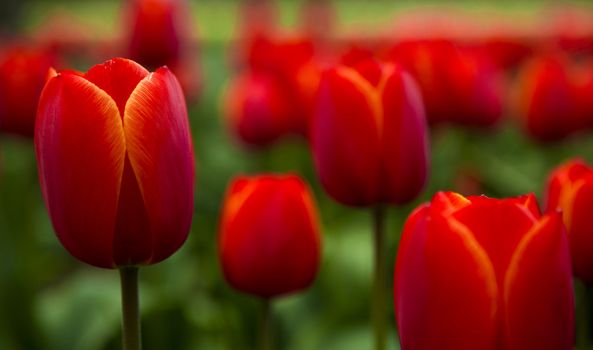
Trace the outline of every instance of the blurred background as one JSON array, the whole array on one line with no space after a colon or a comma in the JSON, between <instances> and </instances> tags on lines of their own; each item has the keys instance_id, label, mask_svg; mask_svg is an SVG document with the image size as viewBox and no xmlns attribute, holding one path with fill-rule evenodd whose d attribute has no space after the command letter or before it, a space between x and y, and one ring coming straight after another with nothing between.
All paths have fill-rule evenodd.
<instances>
[{"instance_id":1,"label":"blurred background","mask_svg":"<svg viewBox=\"0 0 593 350\"><path fill-rule=\"evenodd\" d=\"M225 282L218 263L216 241L221 201L229 180L238 173L295 172L305 177L315 193L323 226L323 262L316 283L304 293L279 299L273 312L278 349L325 349L329 350L370 349L372 338L369 316L372 258L369 212L345 207L333 202L318 184L306 140L294 132L283 132L265 140L249 138L234 128L231 105L245 96L230 93L238 75L265 69L266 61L291 62L298 54L260 52L256 43L263 37L276 48L295 40L307 43L306 61L316 60L316 72L336 62L344 62L358 55L389 56L394 46L410 40L444 40L455 47L455 55L470 55L477 67L488 66L488 70L473 69L474 74L489 74L485 86L501 86L494 94L494 116L484 123L473 120L481 112L468 112L465 119L457 109L431 121L431 171L427 188L413 204L388 209L389 274L391 278L401 227L410 210L440 189L499 197L534 192L541 198L548 171L574 155L593 163L592 115L587 104L593 104L593 78L590 61L593 50L593 3L565 1L310 1L236 1L204 0L187 2L173 22L183 26L173 50L173 66L186 92L197 163L195 220L188 240L181 250L159 265L143 268L140 273L144 349L254 349L260 301L232 290ZM55 237L39 190L32 137L7 128L0 139L0 349L120 349L120 296L118 273L80 264L65 251ZM83 70L114 56L143 56L142 49L134 49L134 30L141 26L135 15L139 1L43 1L1 1L0 6L0 51L6 61L15 46L45 52L54 66ZM563 91L554 88L537 98L538 63L560 66L562 79L545 77L540 80L564 79L577 87L584 106L576 112L564 107ZM552 102L560 120L530 123L536 113L529 103L533 97ZM449 54L425 63L437 70L455 70ZM390 301L390 349L397 349L397 338ZM454 73L452 81L471 79ZM469 92L481 91L478 84L472 83ZM150 33L153 39L169 27ZM161 65L147 58L145 66ZM169 49L159 44L158 53ZM412 65L423 60L411 57Z\"/></svg>"}]
</instances>

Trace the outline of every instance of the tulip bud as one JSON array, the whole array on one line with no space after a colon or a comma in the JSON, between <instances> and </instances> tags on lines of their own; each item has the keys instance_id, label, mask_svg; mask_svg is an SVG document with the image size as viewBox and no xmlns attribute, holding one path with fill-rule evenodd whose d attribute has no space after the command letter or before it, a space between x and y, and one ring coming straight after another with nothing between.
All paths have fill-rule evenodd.
<instances>
[{"instance_id":1,"label":"tulip bud","mask_svg":"<svg viewBox=\"0 0 593 350\"><path fill-rule=\"evenodd\" d=\"M332 197L343 204L355 206L366 206L383 203L401 204L410 201L418 195L426 181L428 169L428 143L425 117L420 92L414 80L399 66L379 63L371 60L362 62L354 68L343 66L332 68L324 73L320 85L317 109L313 119L311 133L312 149L317 172L323 186Z\"/></svg>"},{"instance_id":2,"label":"tulip bud","mask_svg":"<svg viewBox=\"0 0 593 350\"><path fill-rule=\"evenodd\" d=\"M318 88L320 72L314 58L313 44L309 41L298 38L277 41L262 37L254 41L244 72L232 80L225 96L224 103L225 112L231 133L246 145L264 147L285 136L292 135L307 136L313 102Z\"/></svg>"},{"instance_id":3,"label":"tulip bud","mask_svg":"<svg viewBox=\"0 0 593 350\"><path fill-rule=\"evenodd\" d=\"M36 152L42 192L57 236L68 251L78 259L95 266L109 268L157 263L171 255L183 244L188 234L193 213L194 173L193 151L184 97L175 76L164 66L151 74L141 66L127 59L114 59L93 67L85 74L64 71L56 74L48 82L41 95L35 133Z\"/></svg>"},{"instance_id":4,"label":"tulip bud","mask_svg":"<svg viewBox=\"0 0 593 350\"><path fill-rule=\"evenodd\" d=\"M225 96L225 113L228 125L232 133L240 141L249 146L268 146L283 136L291 133L291 119L295 116L290 103L281 86L271 77L267 74L259 73L246 73L232 80Z\"/></svg>"},{"instance_id":5,"label":"tulip bud","mask_svg":"<svg viewBox=\"0 0 593 350\"><path fill-rule=\"evenodd\" d=\"M567 59L561 56L541 56L535 58L528 63L520 73L517 94L518 100L516 101L517 113L526 132L535 139L541 141L554 141L559 140L585 128L588 122L579 110L580 105L577 96L577 91L569 70Z\"/></svg>"},{"instance_id":6,"label":"tulip bud","mask_svg":"<svg viewBox=\"0 0 593 350\"><path fill-rule=\"evenodd\" d=\"M443 40L415 41L403 42L395 46L389 55L392 60L400 64L407 69L417 81L421 89L426 108L426 114L430 124L449 123L461 125L481 127L487 127L495 125L502 118L502 79L501 72L483 56L460 50L453 43Z\"/></svg>"},{"instance_id":7,"label":"tulip bud","mask_svg":"<svg viewBox=\"0 0 593 350\"><path fill-rule=\"evenodd\" d=\"M495 350L531 349L546 350L570 350L573 346L574 309L573 291L568 243L560 213L552 212L541 216L534 195L500 200L474 196L466 197L450 192L436 194L431 202L418 207L406 221L396 260L394 282L394 303L402 350L454 350L472 349Z\"/></svg>"},{"instance_id":8,"label":"tulip bud","mask_svg":"<svg viewBox=\"0 0 593 350\"><path fill-rule=\"evenodd\" d=\"M20 47L11 47L0 53L0 131L29 137L33 137L38 102L43 88L47 80L50 69L57 61L55 55L46 50Z\"/></svg>"},{"instance_id":9,"label":"tulip bud","mask_svg":"<svg viewBox=\"0 0 593 350\"><path fill-rule=\"evenodd\" d=\"M186 94L192 97L196 97L200 88L200 73L196 64L197 60L192 53L194 49L191 36L191 22L189 8L185 0L130 0L125 12L125 26L128 31L126 39L127 56L143 65L153 69L166 65L176 74Z\"/></svg>"},{"instance_id":10,"label":"tulip bud","mask_svg":"<svg viewBox=\"0 0 593 350\"><path fill-rule=\"evenodd\" d=\"M271 175L261 175L253 177L238 177L232 181L223 204L219 240L219 255L226 280L237 290L264 298L270 298L298 291L308 287L313 282L319 266L321 247L317 214L312 196L306 184L296 175L275 176Z\"/></svg>"},{"instance_id":11,"label":"tulip bud","mask_svg":"<svg viewBox=\"0 0 593 350\"><path fill-rule=\"evenodd\" d=\"M589 284L593 283L593 257L591 253L593 249L593 222L590 218L590 213L593 203L593 169L579 159L575 159L564 164L552 171L548 180L546 205L548 211L561 210L563 219L568 233L572 260L572 264L574 275Z\"/></svg>"}]
</instances>

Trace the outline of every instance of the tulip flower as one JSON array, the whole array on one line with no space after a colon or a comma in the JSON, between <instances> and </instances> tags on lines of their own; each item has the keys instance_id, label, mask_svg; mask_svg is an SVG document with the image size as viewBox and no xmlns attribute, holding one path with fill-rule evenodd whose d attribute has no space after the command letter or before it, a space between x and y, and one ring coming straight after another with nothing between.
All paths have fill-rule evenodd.
<instances>
[{"instance_id":1,"label":"tulip flower","mask_svg":"<svg viewBox=\"0 0 593 350\"><path fill-rule=\"evenodd\" d=\"M313 44L308 40L301 38L270 39L264 36L253 41L251 49L241 73L231 81L225 94L224 103L225 114L230 133L245 145L261 147L269 146L279 139L289 135L307 136L313 104L319 81L320 71L314 57Z\"/></svg>"},{"instance_id":2,"label":"tulip flower","mask_svg":"<svg viewBox=\"0 0 593 350\"><path fill-rule=\"evenodd\" d=\"M57 63L57 58L52 52L43 49L16 46L4 49L0 54L0 131L28 137L33 137L38 101L49 74L50 68Z\"/></svg>"},{"instance_id":3,"label":"tulip flower","mask_svg":"<svg viewBox=\"0 0 593 350\"><path fill-rule=\"evenodd\" d=\"M321 250L318 217L313 198L306 184L297 175L260 175L252 177L237 177L231 183L223 203L219 241L219 256L225 277L229 284L238 290L264 299L264 312L268 312L270 299L299 291L310 286L318 272Z\"/></svg>"},{"instance_id":4,"label":"tulip flower","mask_svg":"<svg viewBox=\"0 0 593 350\"><path fill-rule=\"evenodd\" d=\"M293 119L299 120L301 116L296 115L282 88L275 79L267 74L247 72L236 78L230 83L225 99L225 113L229 127L238 140L249 146L265 146L273 143L284 135L292 133Z\"/></svg>"},{"instance_id":5,"label":"tulip flower","mask_svg":"<svg viewBox=\"0 0 593 350\"><path fill-rule=\"evenodd\" d=\"M536 57L529 62L520 73L517 88L516 112L525 131L536 140L544 142L560 140L587 128L591 122L589 117L591 113L583 107L590 103L590 97L581 96L580 85L575 78L577 75L565 56L551 54ZM582 91L590 92L591 89Z\"/></svg>"},{"instance_id":6,"label":"tulip flower","mask_svg":"<svg viewBox=\"0 0 593 350\"><path fill-rule=\"evenodd\" d=\"M402 350L448 349L519 350L531 349L546 350L569 350L573 348L574 305L569 248L560 213L554 211L541 216L534 195L505 199L493 199L482 196L468 197L449 192L436 194L431 202L418 207L406 221L396 260L394 282L394 303Z\"/></svg>"},{"instance_id":7,"label":"tulip flower","mask_svg":"<svg viewBox=\"0 0 593 350\"><path fill-rule=\"evenodd\" d=\"M477 127L489 127L495 125L502 118L502 104L503 90L501 73L485 56L474 54L460 49L451 42L444 40L420 40L403 42L396 45L388 55L391 60L400 64L412 74L420 86L425 103L427 118L431 124L446 123Z\"/></svg>"},{"instance_id":8,"label":"tulip flower","mask_svg":"<svg viewBox=\"0 0 593 350\"><path fill-rule=\"evenodd\" d=\"M130 0L125 12L125 19L124 23L127 30L126 41L127 56L143 65L153 69L166 65L176 74L185 92L190 98L196 96L200 87L200 73L193 61L197 61L192 52L191 31L189 13L189 7L185 0Z\"/></svg>"},{"instance_id":9,"label":"tulip flower","mask_svg":"<svg viewBox=\"0 0 593 350\"><path fill-rule=\"evenodd\" d=\"M320 83L317 110L312 121L311 138L313 156L318 176L327 193L340 203L352 206L374 207L374 247L375 253L372 315L374 324L376 349L385 349L386 343L386 278L383 204L403 204L415 198L423 188L426 181L428 169L428 149L426 121L420 91L412 77L399 66L379 63L373 60L365 60L352 67L341 65L327 70L323 75Z\"/></svg>"},{"instance_id":10,"label":"tulip flower","mask_svg":"<svg viewBox=\"0 0 593 350\"><path fill-rule=\"evenodd\" d=\"M165 67L151 73L133 61L117 58L92 67L86 74L65 71L54 74L45 86L40 99L35 135L35 142L41 188L57 236L66 249L79 260L98 267L121 269L123 288L129 288L130 279L134 279L138 266L154 264L165 259L178 250L187 238L193 213L194 171L193 151L183 93L174 75ZM124 338L129 335L124 328ZM127 301L124 296L124 309Z\"/></svg>"},{"instance_id":11,"label":"tulip flower","mask_svg":"<svg viewBox=\"0 0 593 350\"><path fill-rule=\"evenodd\" d=\"M400 66L381 64L370 59L354 67L338 66L325 72L320 83L318 104L311 131L312 150L318 175L327 192L337 201L350 206L369 206L383 203L402 204L414 199L423 188L427 178L428 166L428 146L425 117L420 92L414 80Z\"/></svg>"},{"instance_id":12,"label":"tulip flower","mask_svg":"<svg viewBox=\"0 0 593 350\"><path fill-rule=\"evenodd\" d=\"M590 252L593 250L593 223L590 219L589 213L593 202L593 169L579 159L574 159L558 167L551 172L547 187L547 207L548 211L562 210L563 219L568 233L574 275L588 284L593 284L593 258Z\"/></svg>"}]
</instances>

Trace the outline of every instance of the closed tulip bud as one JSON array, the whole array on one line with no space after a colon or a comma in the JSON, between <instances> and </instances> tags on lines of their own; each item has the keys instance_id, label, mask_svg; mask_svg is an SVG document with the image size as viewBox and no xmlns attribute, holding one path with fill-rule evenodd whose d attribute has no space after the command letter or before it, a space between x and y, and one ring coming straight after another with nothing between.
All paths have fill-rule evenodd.
<instances>
[{"instance_id":1,"label":"closed tulip bud","mask_svg":"<svg viewBox=\"0 0 593 350\"><path fill-rule=\"evenodd\" d=\"M11 47L0 53L0 131L33 138L38 101L49 74L50 68L57 63L55 55L47 50L21 47Z\"/></svg>"},{"instance_id":2,"label":"closed tulip bud","mask_svg":"<svg viewBox=\"0 0 593 350\"><path fill-rule=\"evenodd\" d=\"M114 59L92 67L86 74L69 72L58 73L49 80L41 95L35 134L36 153L42 192L57 236L68 251L77 258L91 265L107 268L153 264L165 259L179 249L188 235L193 212L194 174L193 150L183 93L174 75L165 67L151 74L141 66L127 59Z\"/></svg>"},{"instance_id":3,"label":"closed tulip bud","mask_svg":"<svg viewBox=\"0 0 593 350\"><path fill-rule=\"evenodd\" d=\"M589 284L593 284L593 257L591 253L593 249L593 222L590 218L590 213L593 203L593 169L585 164L582 160L574 159L558 167L550 174L547 187L547 207L548 211L560 210L568 233L574 275Z\"/></svg>"},{"instance_id":4,"label":"closed tulip bud","mask_svg":"<svg viewBox=\"0 0 593 350\"><path fill-rule=\"evenodd\" d=\"M586 127L588 122L579 111L578 93L569 68L568 60L561 56L550 55L533 58L520 73L517 89L517 99L516 104L517 114L523 127L530 136L539 141L554 141L562 139Z\"/></svg>"},{"instance_id":5,"label":"closed tulip bud","mask_svg":"<svg viewBox=\"0 0 593 350\"><path fill-rule=\"evenodd\" d=\"M270 298L298 291L308 287L313 281L319 268L321 245L317 215L313 199L307 186L300 178L294 175L275 176L271 175L261 175L253 177L238 177L232 181L223 204L219 240L219 255L225 277L229 284L240 291L264 298Z\"/></svg>"},{"instance_id":6,"label":"closed tulip bud","mask_svg":"<svg viewBox=\"0 0 593 350\"><path fill-rule=\"evenodd\" d=\"M186 96L191 99L197 98L201 85L201 73L197 64L197 57L194 57L195 45L191 40L191 21L189 7L185 0L129 0L125 13L125 25L127 30L126 39L126 56L139 63L152 69L167 65L177 76Z\"/></svg>"},{"instance_id":7,"label":"closed tulip bud","mask_svg":"<svg viewBox=\"0 0 593 350\"><path fill-rule=\"evenodd\" d=\"M247 66L242 73L233 79L230 83L224 99L224 106L229 128L233 136L247 145L261 147L270 145L280 138L291 135L307 137L313 105L319 83L320 71L319 66L314 57L314 47L310 41L302 38L273 39L266 37L260 37L252 43Z\"/></svg>"},{"instance_id":8,"label":"closed tulip bud","mask_svg":"<svg viewBox=\"0 0 593 350\"><path fill-rule=\"evenodd\" d=\"M327 192L340 203L353 206L367 206L384 203L399 204L407 202L415 198L423 188L427 178L428 168L428 146L425 116L420 92L413 78L398 65L382 64L369 60L360 63L356 67L338 66L325 72L320 83L318 105L313 119L311 134L312 147L317 173Z\"/></svg>"},{"instance_id":9,"label":"closed tulip bud","mask_svg":"<svg viewBox=\"0 0 593 350\"><path fill-rule=\"evenodd\" d=\"M182 6L183 2L178 0L131 0L127 10L127 23L129 30L129 53L131 58L149 67L156 67L179 61L181 57L187 34L184 20L179 20L184 14Z\"/></svg>"},{"instance_id":10,"label":"closed tulip bud","mask_svg":"<svg viewBox=\"0 0 593 350\"><path fill-rule=\"evenodd\" d=\"M291 121L295 116L290 101L281 87L273 77L263 73L251 73L247 72L233 79L229 85L224 102L225 114L231 134L247 146L265 147L273 143L283 136L291 133Z\"/></svg>"},{"instance_id":11,"label":"closed tulip bud","mask_svg":"<svg viewBox=\"0 0 593 350\"><path fill-rule=\"evenodd\" d=\"M466 197L451 192L435 194L431 202L418 207L406 221L396 261L394 281L394 303L402 350L464 349L501 350L569 350L573 348L574 307L569 248L560 213L554 211L541 216L534 195L499 200L485 197Z\"/></svg>"},{"instance_id":12,"label":"closed tulip bud","mask_svg":"<svg viewBox=\"0 0 593 350\"><path fill-rule=\"evenodd\" d=\"M489 127L494 125L502 118L502 76L500 71L484 56L461 50L454 43L444 40L421 40L398 43L389 54L391 60L400 64L407 69L417 81L421 89L426 108L427 119L431 124L448 123L473 127Z\"/></svg>"}]
</instances>

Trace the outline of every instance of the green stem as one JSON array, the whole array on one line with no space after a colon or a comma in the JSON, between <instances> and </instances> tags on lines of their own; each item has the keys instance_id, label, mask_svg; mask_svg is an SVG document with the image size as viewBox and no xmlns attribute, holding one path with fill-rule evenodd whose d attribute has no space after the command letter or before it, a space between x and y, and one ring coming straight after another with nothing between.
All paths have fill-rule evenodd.
<instances>
[{"instance_id":1,"label":"green stem","mask_svg":"<svg viewBox=\"0 0 593 350\"><path fill-rule=\"evenodd\" d=\"M582 288L577 288L578 293L577 296L580 300L577 300L578 307L576 312L577 326L577 341L578 349L589 349L591 345L591 328L590 322L591 304L589 299L591 296L591 292L590 287L583 283L579 286Z\"/></svg>"},{"instance_id":2,"label":"green stem","mask_svg":"<svg viewBox=\"0 0 593 350\"><path fill-rule=\"evenodd\" d=\"M122 267L120 270L121 291L122 301L122 308L123 318L122 327L123 349L126 350L141 350L141 332L139 307L138 284L138 267Z\"/></svg>"},{"instance_id":3,"label":"green stem","mask_svg":"<svg viewBox=\"0 0 593 350\"><path fill-rule=\"evenodd\" d=\"M384 207L378 206L373 209L374 257L374 275L372 301L372 318L376 350L386 350L386 321L387 317L386 313L387 309L386 302L386 266L384 220Z\"/></svg>"},{"instance_id":4,"label":"green stem","mask_svg":"<svg viewBox=\"0 0 593 350\"><path fill-rule=\"evenodd\" d=\"M271 311L272 303L270 299L264 298L261 303L260 336L259 343L260 341L260 350L272 350L272 328Z\"/></svg>"}]
</instances>

